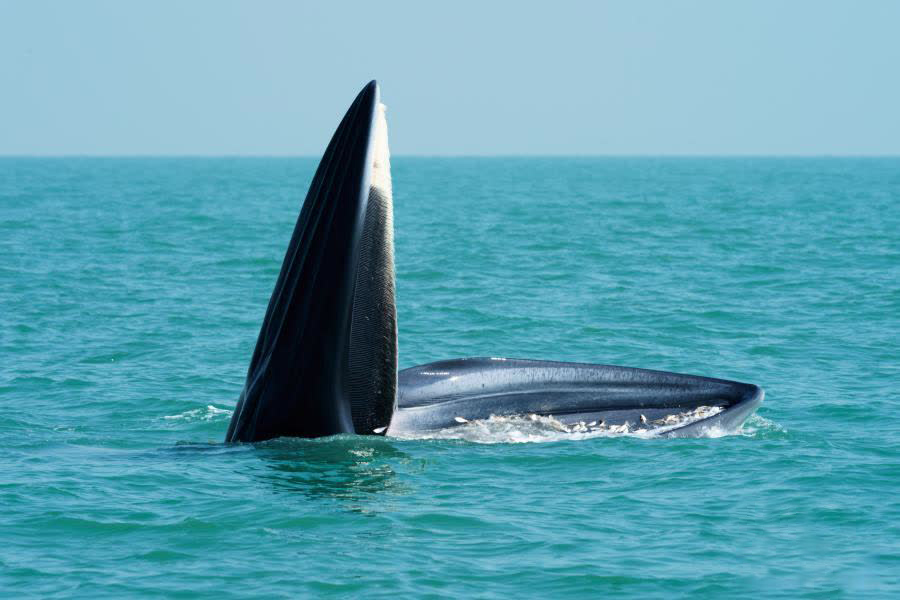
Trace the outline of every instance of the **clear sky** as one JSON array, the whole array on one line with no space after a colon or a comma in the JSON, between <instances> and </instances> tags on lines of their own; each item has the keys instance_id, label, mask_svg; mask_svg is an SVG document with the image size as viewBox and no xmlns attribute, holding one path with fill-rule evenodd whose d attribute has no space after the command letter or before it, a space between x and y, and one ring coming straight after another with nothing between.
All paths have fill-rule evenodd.
<instances>
[{"instance_id":1,"label":"clear sky","mask_svg":"<svg viewBox=\"0 0 900 600\"><path fill-rule=\"evenodd\" d=\"M900 1L743 1L499 2L454 0L441 2L161 1L91 1L0 0L0 154L90 154L319 155L353 96L371 78L379 79L387 109L394 154L900 154Z\"/></svg>"}]
</instances>

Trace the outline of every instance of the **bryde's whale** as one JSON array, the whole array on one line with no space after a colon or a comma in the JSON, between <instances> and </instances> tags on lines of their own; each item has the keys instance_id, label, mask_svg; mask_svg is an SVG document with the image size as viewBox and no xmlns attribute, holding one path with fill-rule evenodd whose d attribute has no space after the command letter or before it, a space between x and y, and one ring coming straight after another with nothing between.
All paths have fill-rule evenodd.
<instances>
[{"instance_id":1,"label":"bryde's whale","mask_svg":"<svg viewBox=\"0 0 900 600\"><path fill-rule=\"evenodd\" d=\"M398 372L398 354L393 241L393 209L387 125L376 81L369 82L356 97L334 134L317 169L296 224L251 359L245 383L226 434L227 442L254 442L280 437L317 437L338 434L399 434L432 431L494 416L551 416L564 425L615 431L647 430L662 436L695 436L714 426L731 429L741 425L763 399L763 390L755 385L705 377L617 366L501 358L462 358L413 367Z\"/></svg>"}]
</instances>

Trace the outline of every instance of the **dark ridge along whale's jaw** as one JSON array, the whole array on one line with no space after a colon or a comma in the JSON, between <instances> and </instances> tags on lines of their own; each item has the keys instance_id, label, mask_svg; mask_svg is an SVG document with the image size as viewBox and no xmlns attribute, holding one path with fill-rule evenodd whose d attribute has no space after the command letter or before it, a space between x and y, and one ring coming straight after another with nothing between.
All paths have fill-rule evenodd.
<instances>
[{"instance_id":1,"label":"dark ridge along whale's jaw","mask_svg":"<svg viewBox=\"0 0 900 600\"><path fill-rule=\"evenodd\" d=\"M564 424L602 422L608 425L628 424L635 430L646 429L667 437L690 437L702 435L714 428L730 431L738 428L762 400L763 391L755 385L697 376L617 366L518 359L469 358L436 362L403 370L399 373L400 392L398 410L393 419L389 433L396 433L435 430L456 426L462 422L498 416L531 415L552 416ZM716 413L681 424L665 425L665 420L703 408Z\"/></svg>"},{"instance_id":2,"label":"dark ridge along whale's jaw","mask_svg":"<svg viewBox=\"0 0 900 600\"><path fill-rule=\"evenodd\" d=\"M388 425L396 403L397 350L394 287L392 210L389 181L386 190L374 185L378 168L389 170L388 156L380 157L386 164L378 165L380 147L387 151L386 124L381 144L377 130L383 120L377 84L373 81L360 92L335 132L318 167L294 229L253 353L245 384L226 435L226 441L258 441L282 436L313 437L342 433L369 432Z\"/></svg>"}]
</instances>

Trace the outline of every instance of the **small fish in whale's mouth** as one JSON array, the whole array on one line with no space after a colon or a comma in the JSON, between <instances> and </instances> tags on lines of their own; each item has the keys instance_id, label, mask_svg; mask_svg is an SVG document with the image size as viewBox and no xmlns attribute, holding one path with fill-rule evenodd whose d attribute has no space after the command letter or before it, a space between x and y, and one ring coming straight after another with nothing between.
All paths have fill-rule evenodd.
<instances>
[{"instance_id":1,"label":"small fish in whale's mouth","mask_svg":"<svg viewBox=\"0 0 900 600\"><path fill-rule=\"evenodd\" d=\"M253 442L279 437L316 437L345 433L400 436L461 426L495 417L549 417L568 430L624 432L639 430L656 431L663 436L695 436L711 425L730 430L739 427L763 399L763 391L755 385L705 377L606 365L495 358L454 359L398 371L397 316L395 298L393 204L387 124L376 81L371 82L357 95L325 150L294 228L247 373L246 381L225 436L227 442Z\"/></svg>"}]
</instances>

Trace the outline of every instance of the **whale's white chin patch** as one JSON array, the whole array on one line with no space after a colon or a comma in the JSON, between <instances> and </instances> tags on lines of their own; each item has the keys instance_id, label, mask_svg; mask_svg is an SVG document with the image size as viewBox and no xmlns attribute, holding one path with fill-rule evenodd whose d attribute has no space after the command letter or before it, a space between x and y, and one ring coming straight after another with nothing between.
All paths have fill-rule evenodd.
<instances>
[{"instance_id":1,"label":"whale's white chin patch","mask_svg":"<svg viewBox=\"0 0 900 600\"><path fill-rule=\"evenodd\" d=\"M376 110L372 156L373 160L370 183L371 187L375 188L390 200L392 199L392 187L390 167L390 156L386 117L386 107L383 103L379 103Z\"/></svg>"}]
</instances>

